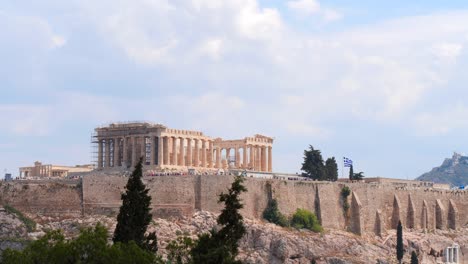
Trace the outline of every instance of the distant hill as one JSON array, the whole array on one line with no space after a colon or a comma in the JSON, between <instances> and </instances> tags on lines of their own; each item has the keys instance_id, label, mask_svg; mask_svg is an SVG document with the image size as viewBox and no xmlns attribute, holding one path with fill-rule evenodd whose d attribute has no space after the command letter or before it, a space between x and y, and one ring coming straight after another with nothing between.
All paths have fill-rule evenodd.
<instances>
[{"instance_id":1,"label":"distant hill","mask_svg":"<svg viewBox=\"0 0 468 264\"><path fill-rule=\"evenodd\" d=\"M464 186L468 185L468 157L454 152L452 158L445 159L441 166L433 168L430 172L425 173L415 180L428 181L432 181L438 183L448 183L457 186L463 185Z\"/></svg>"}]
</instances>

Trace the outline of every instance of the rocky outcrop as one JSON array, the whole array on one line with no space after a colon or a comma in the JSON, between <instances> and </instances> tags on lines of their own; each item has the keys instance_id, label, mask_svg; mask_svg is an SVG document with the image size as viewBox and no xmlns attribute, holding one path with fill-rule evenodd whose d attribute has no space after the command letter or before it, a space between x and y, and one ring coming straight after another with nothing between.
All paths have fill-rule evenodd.
<instances>
[{"instance_id":1,"label":"rocky outcrop","mask_svg":"<svg viewBox=\"0 0 468 264\"><path fill-rule=\"evenodd\" d=\"M452 157L445 159L441 166L433 168L430 172L425 173L415 180L427 181L431 181L437 183L446 183L451 184L455 186L463 186L468 185L468 157L455 152Z\"/></svg>"},{"instance_id":2,"label":"rocky outcrop","mask_svg":"<svg viewBox=\"0 0 468 264\"><path fill-rule=\"evenodd\" d=\"M290 228L284 228L262 221L245 219L247 232L240 244L240 250L239 259L246 263L305 263L309 264L313 258L317 263L326 264L371 263L396 263L395 250L396 238L395 229L384 232L381 237L364 234L360 236L340 230L328 229L322 233L314 233L307 230L297 230ZM62 229L67 237L72 237L78 234L80 228L94 225L99 222L108 228L110 236L116 224L115 218L99 215L88 216L81 218L64 219L33 215L29 215L38 223L36 231L28 233L23 224L13 216L0 211L1 237L13 236L17 239L35 239L50 229ZM407 230L404 231L404 241L406 252L417 251L421 263L436 263L441 260L441 254L444 248L456 241L464 251L468 246L468 228L464 227L456 231L450 230L438 230L427 233ZM192 217L170 220L154 218L147 231L157 231L160 253L166 257L165 248L170 241L181 235L185 235L194 238L198 235L217 227L216 222L217 215L206 211L199 211L194 213ZM17 247L14 243L18 240L12 240L0 246ZM405 254L405 263L409 263L410 254Z\"/></svg>"}]
</instances>

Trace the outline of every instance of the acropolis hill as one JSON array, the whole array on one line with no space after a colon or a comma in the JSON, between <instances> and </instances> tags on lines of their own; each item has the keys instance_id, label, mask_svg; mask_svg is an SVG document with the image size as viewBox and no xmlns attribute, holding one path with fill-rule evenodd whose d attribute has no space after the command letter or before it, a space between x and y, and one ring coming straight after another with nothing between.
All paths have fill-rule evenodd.
<instances>
[{"instance_id":1,"label":"acropolis hill","mask_svg":"<svg viewBox=\"0 0 468 264\"><path fill-rule=\"evenodd\" d=\"M81 217L93 215L115 216L121 204L121 196L127 179L125 175L140 156L144 157L146 174L143 181L150 190L153 216L167 219L191 217L197 211L219 212L222 205L217 203L218 195L227 189L233 179L232 174L244 172L247 178L245 184L248 192L242 195L244 206L242 213L246 218L259 220L270 199L276 199L281 212L289 216L298 208L304 208L315 213L325 230L340 230L349 231L357 235L385 237L393 232L399 220L407 230L428 232L465 230L468 226L468 191L443 189L429 182L409 181L390 179L368 179L362 182L350 182L344 181L332 182L312 181L272 172L272 138L259 135L238 140L213 139L200 132L170 129L164 126L145 123L126 124L114 124L96 129L94 144L98 145L97 170L84 174L81 179L20 180L0 183L0 204L9 204L26 213L65 217ZM349 212L344 212L344 202L341 192L346 185L351 189L351 195L347 198L350 205ZM179 175L159 174L154 171L188 171ZM468 246L461 244L461 259L468 257Z\"/></svg>"}]
</instances>

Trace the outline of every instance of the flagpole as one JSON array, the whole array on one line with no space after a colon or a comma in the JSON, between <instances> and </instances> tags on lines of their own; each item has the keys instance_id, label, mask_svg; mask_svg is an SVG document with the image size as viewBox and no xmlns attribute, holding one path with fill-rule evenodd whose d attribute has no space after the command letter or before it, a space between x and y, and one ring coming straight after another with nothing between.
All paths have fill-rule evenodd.
<instances>
[{"instance_id":1,"label":"flagpole","mask_svg":"<svg viewBox=\"0 0 468 264\"><path fill-rule=\"evenodd\" d=\"M343 157L342 164L342 177L343 179L344 169L344 159Z\"/></svg>"}]
</instances>

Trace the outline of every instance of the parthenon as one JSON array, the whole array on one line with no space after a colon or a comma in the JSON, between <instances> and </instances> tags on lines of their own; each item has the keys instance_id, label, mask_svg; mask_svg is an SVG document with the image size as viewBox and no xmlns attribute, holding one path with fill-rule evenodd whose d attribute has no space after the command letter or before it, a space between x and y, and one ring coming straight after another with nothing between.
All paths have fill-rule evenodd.
<instances>
[{"instance_id":1,"label":"parthenon","mask_svg":"<svg viewBox=\"0 0 468 264\"><path fill-rule=\"evenodd\" d=\"M107 126L96 128L93 142L97 144L97 169L117 168L121 167L128 168L135 165L140 157L143 157L143 165L148 169L218 169L241 169L264 172L272 172L272 150L273 138L257 134L251 137L235 140L224 140L220 138L212 138L198 131L181 130L168 128L164 125L141 122L131 123L113 123Z\"/></svg>"}]
</instances>

